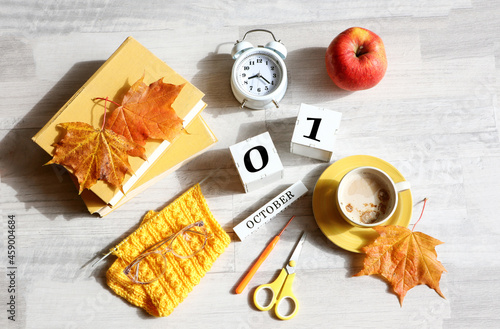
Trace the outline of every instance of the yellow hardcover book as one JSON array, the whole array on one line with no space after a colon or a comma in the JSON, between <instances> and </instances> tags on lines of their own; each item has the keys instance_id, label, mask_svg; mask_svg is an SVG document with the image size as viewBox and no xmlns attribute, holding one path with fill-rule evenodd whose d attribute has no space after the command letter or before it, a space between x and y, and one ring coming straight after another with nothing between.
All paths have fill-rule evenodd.
<instances>
[{"instance_id":1,"label":"yellow hardcover book","mask_svg":"<svg viewBox=\"0 0 500 329\"><path fill-rule=\"evenodd\" d=\"M83 190L81 196L90 213L97 213L102 217L115 210L132 198L171 173L189 161L193 159L208 149L216 143L217 139L206 123L199 114L186 129L190 134L182 134L160 157L118 202L112 207L105 203L90 190Z\"/></svg>"},{"instance_id":2,"label":"yellow hardcover book","mask_svg":"<svg viewBox=\"0 0 500 329\"><path fill-rule=\"evenodd\" d=\"M204 94L138 42L129 36L122 44L96 72L32 139L47 152L52 155L54 150L53 144L60 136L60 130L56 125L66 122L84 122L98 128L102 123L103 113L103 104L94 102L95 97L108 97L112 100L120 102L124 92L135 82L143 76L145 84L149 84L162 78L164 82L177 85L186 83L178 96L172 105L178 116L184 120L184 128L207 106L202 100ZM137 157L128 157L135 175L127 174L123 182L123 189L125 194L171 144L167 141L148 140L145 146L147 162ZM103 181L98 181L91 189L94 194L107 204L114 205L124 196L120 189L112 186Z\"/></svg>"}]
</instances>

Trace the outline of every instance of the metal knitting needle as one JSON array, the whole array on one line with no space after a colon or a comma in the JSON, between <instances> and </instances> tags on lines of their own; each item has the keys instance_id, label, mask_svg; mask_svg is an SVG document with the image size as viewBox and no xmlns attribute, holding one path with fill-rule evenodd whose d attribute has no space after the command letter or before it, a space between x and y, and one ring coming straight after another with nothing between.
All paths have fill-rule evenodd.
<instances>
[{"instance_id":1,"label":"metal knitting needle","mask_svg":"<svg viewBox=\"0 0 500 329\"><path fill-rule=\"evenodd\" d=\"M92 264L91 267L94 267L103 260L107 257L114 251L116 250L113 250L109 252L101 258Z\"/></svg>"},{"instance_id":2,"label":"metal knitting needle","mask_svg":"<svg viewBox=\"0 0 500 329\"><path fill-rule=\"evenodd\" d=\"M271 242L267 246L253 265L240 283L237 287L235 291L238 295L242 292L250 281L258 269L268 256L275 246L280 239L280 237L295 216L292 216L290 219L278 235L275 236Z\"/></svg>"}]
</instances>

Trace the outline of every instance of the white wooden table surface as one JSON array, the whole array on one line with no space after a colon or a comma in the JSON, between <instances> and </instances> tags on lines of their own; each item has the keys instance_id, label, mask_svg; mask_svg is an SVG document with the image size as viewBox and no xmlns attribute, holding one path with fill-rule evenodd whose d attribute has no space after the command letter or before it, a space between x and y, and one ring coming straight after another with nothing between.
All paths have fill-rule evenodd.
<instances>
[{"instance_id":1,"label":"white wooden table surface","mask_svg":"<svg viewBox=\"0 0 500 329\"><path fill-rule=\"evenodd\" d=\"M500 319L500 255L500 228L498 211L500 203L500 156L498 95L500 90L500 3L496 1L344 1L213 1L58 1L0 0L0 208L2 227L0 260L0 328L468 328L496 328ZM203 115L220 141L209 151L155 185L103 220L88 214L68 176L44 164L50 158L30 139L93 73L127 36L132 36L206 93L208 106ZM354 154L370 154L392 163L412 184L415 223L421 208L420 199L430 199L417 229L446 243L437 247L438 257L447 270L439 283L446 300L424 285L409 290L402 307L386 282L374 276L352 277L361 267L363 255L345 251L328 240L317 227L312 210L312 192L317 179L329 164L289 153L289 144L300 103L306 103L343 112L334 161ZM154 318L120 298L105 285L105 272L114 259L109 259L94 270L84 264L134 231L147 209L160 210L183 191L209 174L213 175L202 188L215 217L231 235L234 241L183 303L168 318ZM249 29L258 27L271 29L289 49L287 63L291 80L280 110L254 111L240 109L230 91L231 47ZM379 34L385 43L389 66L385 78L373 89L348 94L333 86L326 73L324 61L325 48L337 34L351 26L362 26ZM266 131L271 134L285 168L285 177L279 182L245 195L228 150L230 145ZM259 284L270 281L282 267L301 229L309 233L298 267L294 291L301 303L299 314L291 321L279 321L269 312L258 312L251 304L250 292ZM302 179L310 192L242 243L232 233L233 226L293 182ZM270 239L291 215L297 216L243 295L234 295L233 288ZM15 280L16 322L7 320L8 299L7 216L15 215L16 276Z\"/></svg>"}]
</instances>

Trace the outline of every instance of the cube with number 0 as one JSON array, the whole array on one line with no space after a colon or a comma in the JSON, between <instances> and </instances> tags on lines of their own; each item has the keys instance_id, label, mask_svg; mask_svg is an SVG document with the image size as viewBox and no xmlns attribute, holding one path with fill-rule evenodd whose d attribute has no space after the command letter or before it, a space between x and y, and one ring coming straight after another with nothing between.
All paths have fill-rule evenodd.
<instances>
[{"instance_id":1,"label":"cube with number 0","mask_svg":"<svg viewBox=\"0 0 500 329\"><path fill-rule=\"evenodd\" d=\"M325 161L331 161L333 154L337 130L339 130L342 113L306 104L301 104L297 118L296 123L291 142L290 152L296 154Z\"/></svg>"},{"instance_id":2,"label":"cube with number 0","mask_svg":"<svg viewBox=\"0 0 500 329\"><path fill-rule=\"evenodd\" d=\"M284 168L269 133L265 133L258 135L233 145L229 147L232 157L238 171L242 183L246 192L249 192L281 179L284 174Z\"/></svg>"}]
</instances>

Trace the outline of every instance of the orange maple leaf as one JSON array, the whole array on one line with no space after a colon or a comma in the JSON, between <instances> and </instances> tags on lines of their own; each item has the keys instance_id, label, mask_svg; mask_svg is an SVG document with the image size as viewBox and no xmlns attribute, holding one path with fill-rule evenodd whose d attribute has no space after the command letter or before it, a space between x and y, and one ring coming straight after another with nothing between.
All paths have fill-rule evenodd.
<instances>
[{"instance_id":1,"label":"orange maple leaf","mask_svg":"<svg viewBox=\"0 0 500 329\"><path fill-rule=\"evenodd\" d=\"M54 157L46 164L60 164L68 168L78 180L80 194L84 188L89 188L95 184L98 180L103 180L114 186L122 188L122 184L125 174L128 172L133 173L128 160L128 155L140 157L146 161L145 150L143 147L108 129L97 129L87 123L79 122L60 123L58 126L66 130L62 140L52 145L56 147Z\"/></svg>"},{"instance_id":2,"label":"orange maple leaf","mask_svg":"<svg viewBox=\"0 0 500 329\"><path fill-rule=\"evenodd\" d=\"M387 226L378 226L374 228L380 236L372 243L364 247L363 250L367 255L364 260L364 267L356 276L379 274L385 278L392 286L399 299L401 305L408 290L417 285L425 284L436 291L441 297L445 298L440 289L439 282L443 271L446 271L444 267L437 259L437 254L435 250L435 246L444 243L421 232L414 232L404 227L389 225Z\"/></svg>"},{"instance_id":3,"label":"orange maple leaf","mask_svg":"<svg viewBox=\"0 0 500 329\"><path fill-rule=\"evenodd\" d=\"M106 128L111 130L143 146L148 138L172 141L180 133L183 128L183 121L176 113L172 105L185 84L179 85L168 84L163 82L163 78L147 86L143 81L143 77L133 84L124 96L121 104L111 114L106 124Z\"/></svg>"}]
</instances>

